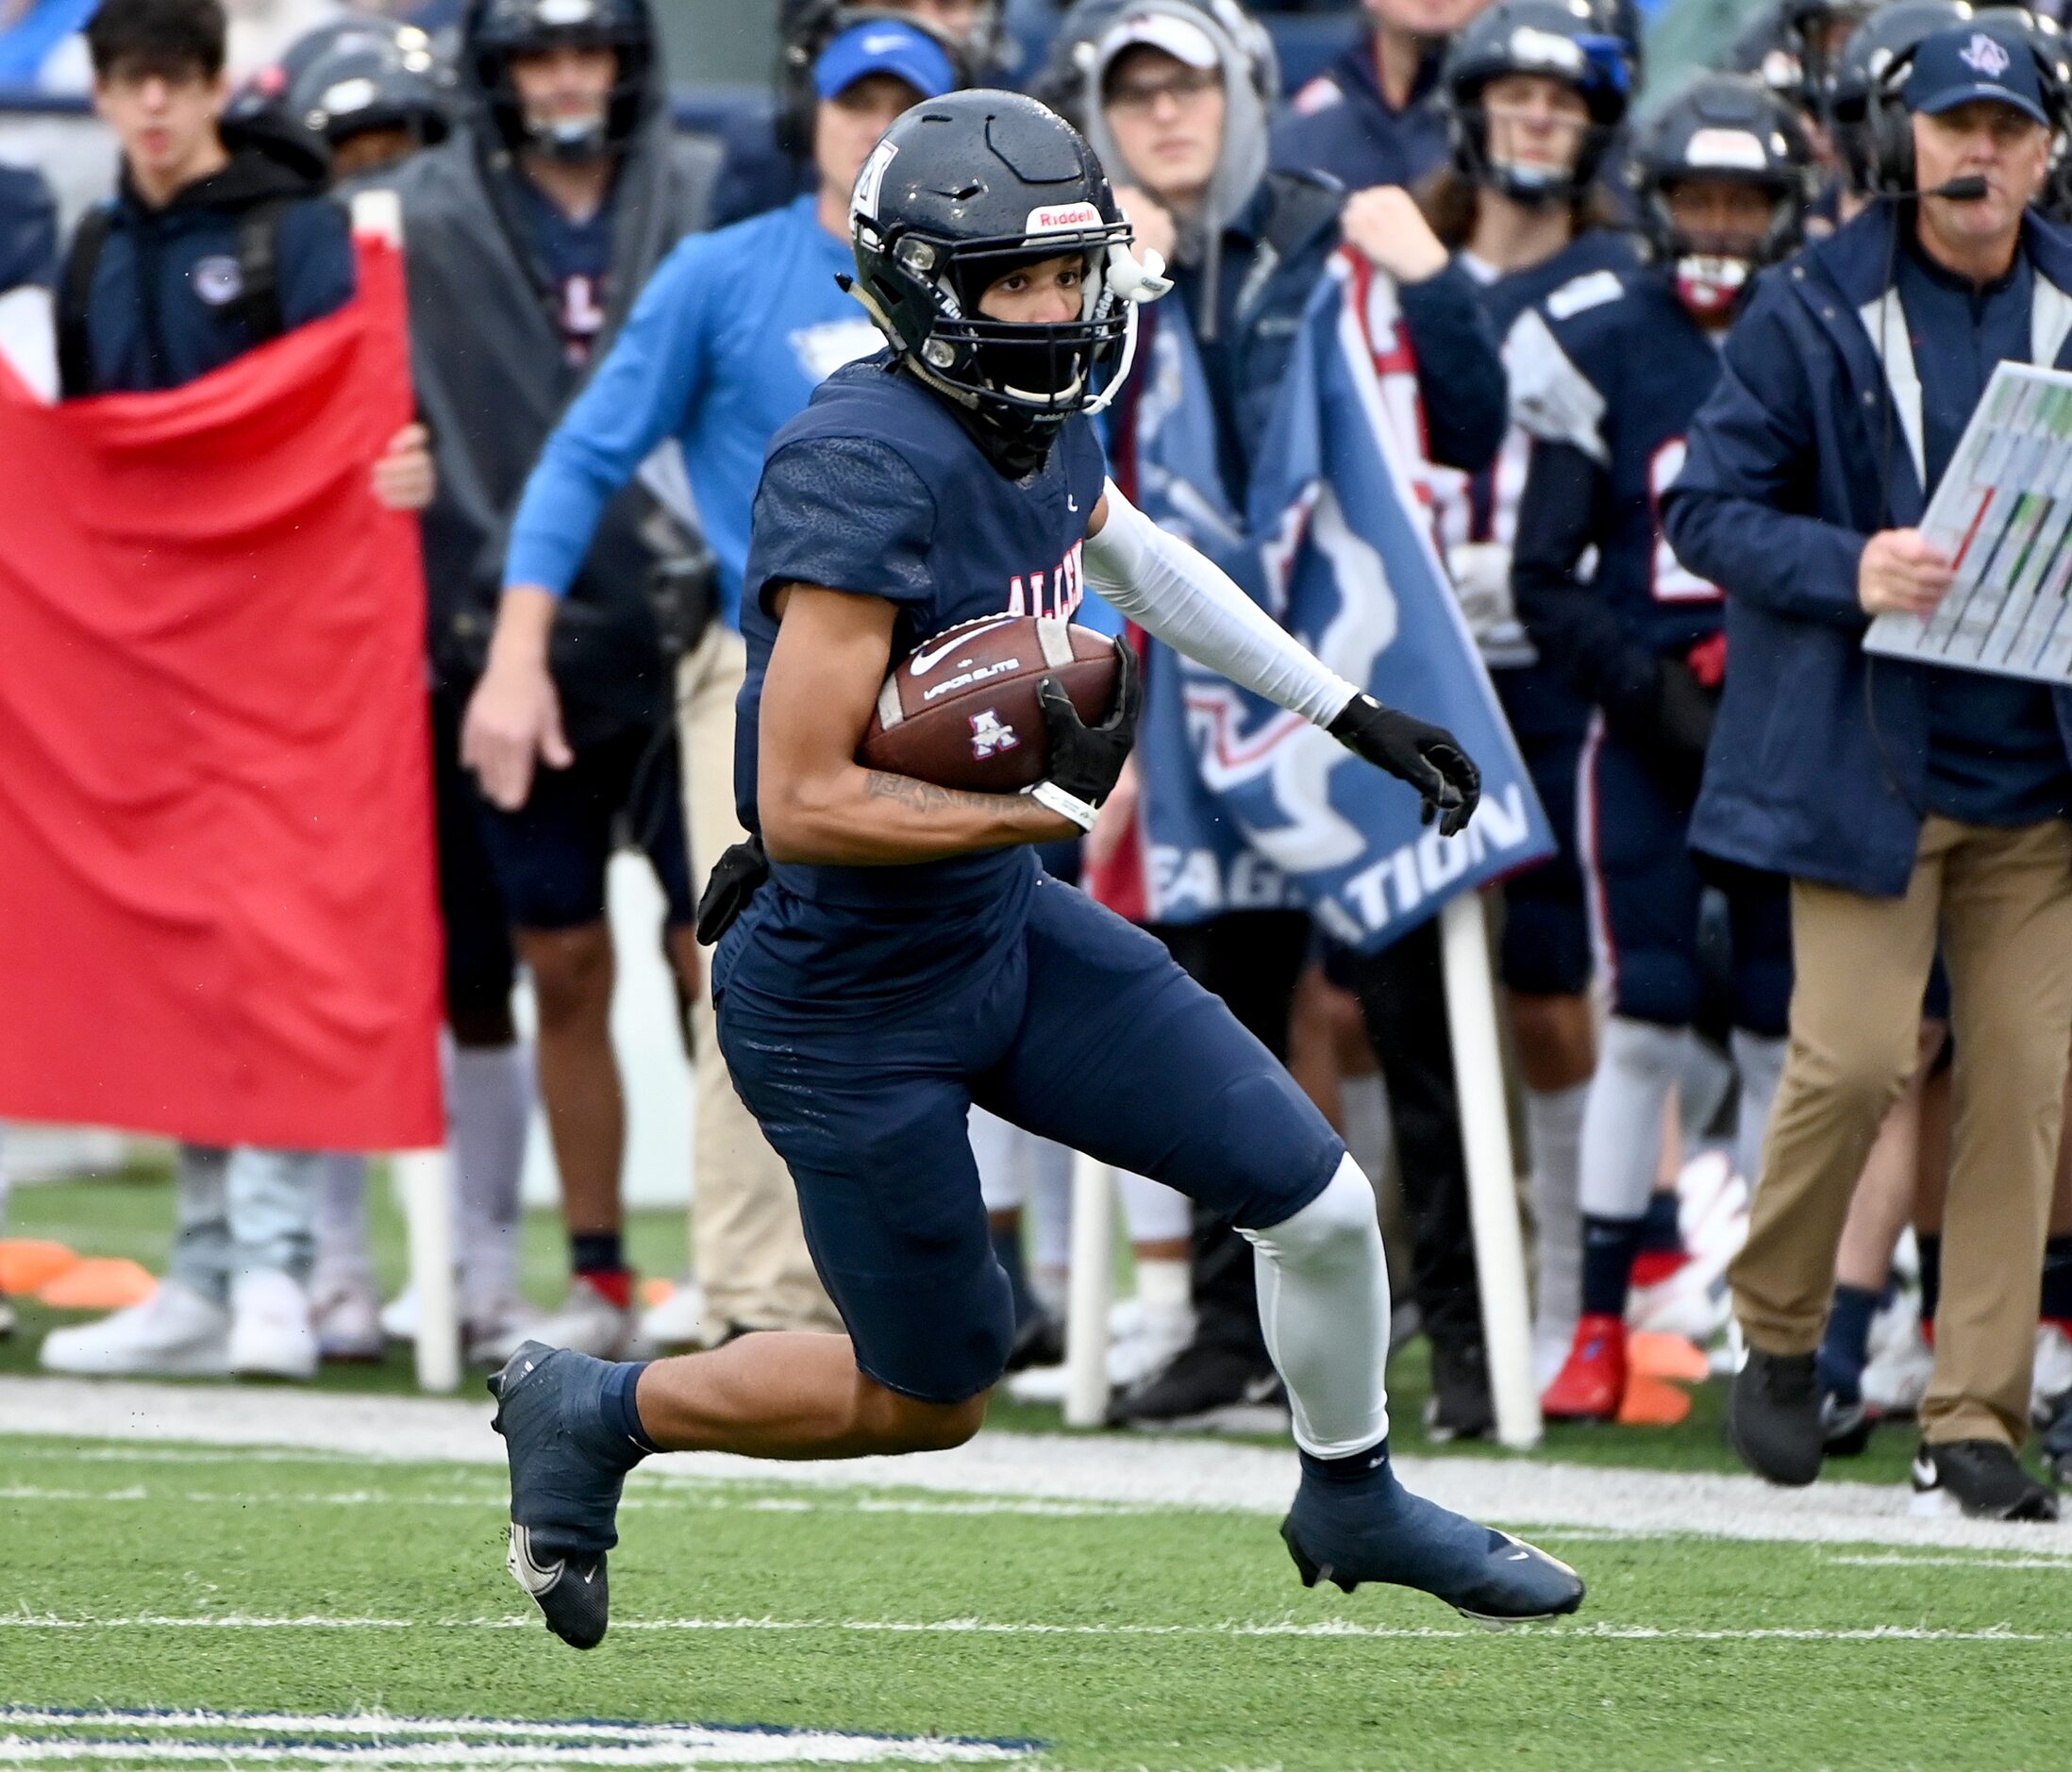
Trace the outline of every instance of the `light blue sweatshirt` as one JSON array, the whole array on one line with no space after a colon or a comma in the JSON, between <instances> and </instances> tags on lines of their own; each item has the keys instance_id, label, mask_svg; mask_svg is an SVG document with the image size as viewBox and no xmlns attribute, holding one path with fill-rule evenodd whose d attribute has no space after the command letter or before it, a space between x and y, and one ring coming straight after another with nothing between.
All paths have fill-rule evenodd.
<instances>
[{"instance_id":1,"label":"light blue sweatshirt","mask_svg":"<svg viewBox=\"0 0 2072 1772\"><path fill-rule=\"evenodd\" d=\"M527 482L511 531L505 585L531 584L564 594L579 571L602 510L660 442L677 437L705 534L717 559L723 618L737 628L754 497L770 437L806 406L817 383L842 363L878 349L883 342L859 305L835 285L836 273L854 271L849 244L819 225L814 195L806 195L780 209L680 242L657 269L605 361L555 429Z\"/></svg>"}]
</instances>

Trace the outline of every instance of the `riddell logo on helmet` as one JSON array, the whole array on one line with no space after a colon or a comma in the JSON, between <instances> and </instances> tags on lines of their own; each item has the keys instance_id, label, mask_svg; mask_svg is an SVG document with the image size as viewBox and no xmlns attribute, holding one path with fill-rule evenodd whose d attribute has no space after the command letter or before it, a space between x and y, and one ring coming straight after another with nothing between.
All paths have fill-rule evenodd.
<instances>
[{"instance_id":1,"label":"riddell logo on helmet","mask_svg":"<svg viewBox=\"0 0 2072 1772\"><path fill-rule=\"evenodd\" d=\"M1025 233L1033 234L1099 227L1103 225L1100 210L1089 201L1055 207L1039 207L1029 211L1025 227Z\"/></svg>"}]
</instances>

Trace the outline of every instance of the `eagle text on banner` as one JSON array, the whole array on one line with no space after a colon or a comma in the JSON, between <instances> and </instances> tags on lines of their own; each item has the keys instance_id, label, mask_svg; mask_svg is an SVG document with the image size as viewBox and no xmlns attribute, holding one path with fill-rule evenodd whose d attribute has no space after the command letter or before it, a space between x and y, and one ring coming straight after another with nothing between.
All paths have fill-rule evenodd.
<instances>
[{"instance_id":1,"label":"eagle text on banner","mask_svg":"<svg viewBox=\"0 0 2072 1772\"><path fill-rule=\"evenodd\" d=\"M1377 340L1395 347L1399 322L1392 287L1348 251L1336 257L1309 306L1251 491L1250 530L1264 545L1266 605L1324 660L1382 701L1450 728L1483 771L1482 807L1463 835L1448 841L1420 823L1417 798L1402 784L1361 763L1320 729L1218 678L1190 677L1185 713L1202 784L1257 855L1290 879L1328 934L1364 952L1379 950L1433 915L1449 899L1554 852L1550 829L1433 546L1429 518L1405 469L1404 424L1378 370Z\"/></svg>"},{"instance_id":2,"label":"eagle text on banner","mask_svg":"<svg viewBox=\"0 0 2072 1772\"><path fill-rule=\"evenodd\" d=\"M369 489L370 467L411 410L400 254L363 240L355 301L181 389L42 407L0 361L0 1116L113 1125L210 1144L376 1149L435 1145L443 1136L437 1045L442 1008L424 651L424 591L414 518L381 510Z\"/></svg>"}]
</instances>

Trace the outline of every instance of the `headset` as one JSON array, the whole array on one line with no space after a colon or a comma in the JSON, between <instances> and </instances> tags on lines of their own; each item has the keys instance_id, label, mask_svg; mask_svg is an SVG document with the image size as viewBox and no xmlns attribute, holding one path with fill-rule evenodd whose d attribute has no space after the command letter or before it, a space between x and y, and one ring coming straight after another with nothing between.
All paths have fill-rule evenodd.
<instances>
[{"instance_id":1,"label":"headset","mask_svg":"<svg viewBox=\"0 0 2072 1772\"><path fill-rule=\"evenodd\" d=\"M1873 76L1867 96L1864 121L1871 193L1889 202L1917 198L1912 122L1901 96L1920 44L1918 41L1896 52ZM2003 41L2014 38L2029 50L2036 67L2045 109L2060 138L2072 102L2072 60L2065 58L2062 35L2047 38L2035 16L2023 7L1996 7L1973 12L1970 21ZM1973 180L1958 180L1936 194L1957 197L1984 194L1971 190Z\"/></svg>"}]
</instances>

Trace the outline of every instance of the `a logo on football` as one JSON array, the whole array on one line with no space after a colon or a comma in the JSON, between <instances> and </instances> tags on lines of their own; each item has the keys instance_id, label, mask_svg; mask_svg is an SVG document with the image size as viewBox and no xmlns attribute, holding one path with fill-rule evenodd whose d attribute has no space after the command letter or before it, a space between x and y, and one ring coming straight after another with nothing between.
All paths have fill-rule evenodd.
<instances>
[{"instance_id":1,"label":"a logo on football","mask_svg":"<svg viewBox=\"0 0 2072 1772\"><path fill-rule=\"evenodd\" d=\"M1020 741L1013 727L1001 722L995 710L990 708L970 717L972 754L978 761L990 761L995 754L1018 748Z\"/></svg>"}]
</instances>

